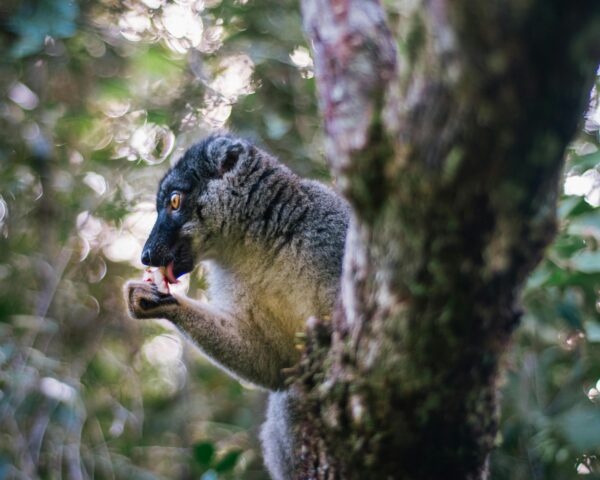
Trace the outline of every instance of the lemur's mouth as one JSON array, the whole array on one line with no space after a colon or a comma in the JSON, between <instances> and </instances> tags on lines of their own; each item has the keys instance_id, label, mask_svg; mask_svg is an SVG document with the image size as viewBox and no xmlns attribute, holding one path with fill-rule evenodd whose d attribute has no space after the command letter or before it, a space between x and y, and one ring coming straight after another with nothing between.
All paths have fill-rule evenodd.
<instances>
[{"instance_id":1,"label":"lemur's mouth","mask_svg":"<svg viewBox=\"0 0 600 480\"><path fill-rule=\"evenodd\" d=\"M170 258L165 259L168 263L164 266L164 275L168 282L172 284L177 283L179 277L192 271L195 265L193 253L191 249L191 245L187 242L181 241L171 251Z\"/></svg>"},{"instance_id":2,"label":"lemur's mouth","mask_svg":"<svg viewBox=\"0 0 600 480\"><path fill-rule=\"evenodd\" d=\"M177 258L169 263L165 266L161 267L164 273L165 277L169 283L174 284L179 282L178 278L192 271L194 267L193 261L185 256Z\"/></svg>"},{"instance_id":3,"label":"lemur's mouth","mask_svg":"<svg viewBox=\"0 0 600 480\"><path fill-rule=\"evenodd\" d=\"M172 261L165 267L161 267L161 270L164 276L167 280L169 284L175 284L179 283L177 277L174 272L174 261Z\"/></svg>"},{"instance_id":4,"label":"lemur's mouth","mask_svg":"<svg viewBox=\"0 0 600 480\"><path fill-rule=\"evenodd\" d=\"M174 272L174 262L170 262L167 266L155 267L147 267L144 272L143 281L155 284L160 292L164 294L170 294L169 285L179 283L177 276Z\"/></svg>"}]
</instances>

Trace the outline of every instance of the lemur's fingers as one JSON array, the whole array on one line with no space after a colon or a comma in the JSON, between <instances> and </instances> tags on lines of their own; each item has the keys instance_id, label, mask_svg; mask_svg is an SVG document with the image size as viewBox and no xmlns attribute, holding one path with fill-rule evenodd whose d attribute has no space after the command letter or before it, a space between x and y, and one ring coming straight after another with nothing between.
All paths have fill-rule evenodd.
<instances>
[{"instance_id":1,"label":"lemur's fingers","mask_svg":"<svg viewBox=\"0 0 600 480\"><path fill-rule=\"evenodd\" d=\"M136 282L130 281L125 286L125 295L130 315L134 318L140 319L157 318L166 318L169 311L178 305L177 299L172 295L160 292L155 284L146 282Z\"/></svg>"}]
</instances>

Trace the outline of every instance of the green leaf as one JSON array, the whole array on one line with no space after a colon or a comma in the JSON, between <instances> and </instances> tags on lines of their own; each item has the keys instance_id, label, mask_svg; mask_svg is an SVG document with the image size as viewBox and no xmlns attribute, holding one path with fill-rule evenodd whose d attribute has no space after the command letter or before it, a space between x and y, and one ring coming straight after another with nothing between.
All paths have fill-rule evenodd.
<instances>
[{"instance_id":1,"label":"green leaf","mask_svg":"<svg viewBox=\"0 0 600 480\"><path fill-rule=\"evenodd\" d=\"M560 258L570 258L578 251L585 249L586 245L585 241L581 237L574 235L562 235L557 238L555 242L551 248L558 254Z\"/></svg>"},{"instance_id":2,"label":"green leaf","mask_svg":"<svg viewBox=\"0 0 600 480\"><path fill-rule=\"evenodd\" d=\"M216 480L218 479L218 475L213 469L209 470L202 475L200 480Z\"/></svg>"},{"instance_id":3,"label":"green leaf","mask_svg":"<svg viewBox=\"0 0 600 480\"><path fill-rule=\"evenodd\" d=\"M226 472L232 470L235 466L239 457L242 452L238 450L232 450L225 455L217 464L214 469L218 472Z\"/></svg>"},{"instance_id":4,"label":"green leaf","mask_svg":"<svg viewBox=\"0 0 600 480\"><path fill-rule=\"evenodd\" d=\"M131 98L130 86L128 82L125 78L111 78L103 79L98 85L99 94L102 99L110 100L111 99L126 99Z\"/></svg>"},{"instance_id":5,"label":"green leaf","mask_svg":"<svg viewBox=\"0 0 600 480\"><path fill-rule=\"evenodd\" d=\"M571 220L567 229L568 233L572 235L587 236L592 236L600 239L600 212L596 211L585 213L576 217Z\"/></svg>"},{"instance_id":6,"label":"green leaf","mask_svg":"<svg viewBox=\"0 0 600 480\"><path fill-rule=\"evenodd\" d=\"M590 154L579 156L573 156L568 163L569 171L573 173L582 173L587 170L596 167L600 162L600 150Z\"/></svg>"},{"instance_id":7,"label":"green leaf","mask_svg":"<svg viewBox=\"0 0 600 480\"><path fill-rule=\"evenodd\" d=\"M65 38L72 36L76 30L76 20L79 14L79 8L76 2L72 0L67 1L59 0L40 0L36 1L26 1L21 4L19 9L14 16L9 19L6 27L20 37L12 47L11 53L14 57L19 58L36 53L42 49L46 37Z\"/></svg>"},{"instance_id":8,"label":"green leaf","mask_svg":"<svg viewBox=\"0 0 600 480\"><path fill-rule=\"evenodd\" d=\"M592 206L586 201L584 197L576 196L572 196L563 198L567 199L574 199L574 201L570 201L563 209L559 206L559 218L574 218L580 215L595 211L597 209ZM562 204L565 200L562 200L561 203Z\"/></svg>"},{"instance_id":9,"label":"green leaf","mask_svg":"<svg viewBox=\"0 0 600 480\"><path fill-rule=\"evenodd\" d=\"M143 77L158 77L162 79L171 78L181 74L185 64L180 60L169 57L166 51L159 47L150 47L148 51L132 59L132 67L134 74Z\"/></svg>"},{"instance_id":10,"label":"green leaf","mask_svg":"<svg viewBox=\"0 0 600 480\"><path fill-rule=\"evenodd\" d=\"M12 469L11 463L9 458L3 455L0 455L0 480L8 479Z\"/></svg>"},{"instance_id":11,"label":"green leaf","mask_svg":"<svg viewBox=\"0 0 600 480\"><path fill-rule=\"evenodd\" d=\"M209 442L198 442L193 447L193 454L195 459L200 465L205 466L209 466L214 456L215 449L213 444Z\"/></svg>"},{"instance_id":12,"label":"green leaf","mask_svg":"<svg viewBox=\"0 0 600 480\"><path fill-rule=\"evenodd\" d=\"M575 196L565 196L561 201L558 206L558 218L563 219L571 216L572 211L577 207L581 200L581 197Z\"/></svg>"},{"instance_id":13,"label":"green leaf","mask_svg":"<svg viewBox=\"0 0 600 480\"><path fill-rule=\"evenodd\" d=\"M577 254L572 257L570 261L570 265L575 269L581 272L588 273L600 273L600 251L586 251Z\"/></svg>"},{"instance_id":14,"label":"green leaf","mask_svg":"<svg viewBox=\"0 0 600 480\"><path fill-rule=\"evenodd\" d=\"M600 413L600 409L589 406L574 409L562 415L558 421L558 426L569 442L579 451L584 451L594 449L600 447Z\"/></svg>"},{"instance_id":15,"label":"green leaf","mask_svg":"<svg viewBox=\"0 0 600 480\"><path fill-rule=\"evenodd\" d=\"M529 276L526 287L529 291L531 289L535 290L543 286L550 276L552 272L549 262L544 262Z\"/></svg>"},{"instance_id":16,"label":"green leaf","mask_svg":"<svg viewBox=\"0 0 600 480\"><path fill-rule=\"evenodd\" d=\"M588 342L595 343L600 343L600 325L596 323L587 322L585 326L586 336Z\"/></svg>"},{"instance_id":17,"label":"green leaf","mask_svg":"<svg viewBox=\"0 0 600 480\"><path fill-rule=\"evenodd\" d=\"M579 309L574 303L568 302L563 302L558 305L557 309L559 316L563 318L567 323L570 327L581 330L583 326Z\"/></svg>"}]
</instances>

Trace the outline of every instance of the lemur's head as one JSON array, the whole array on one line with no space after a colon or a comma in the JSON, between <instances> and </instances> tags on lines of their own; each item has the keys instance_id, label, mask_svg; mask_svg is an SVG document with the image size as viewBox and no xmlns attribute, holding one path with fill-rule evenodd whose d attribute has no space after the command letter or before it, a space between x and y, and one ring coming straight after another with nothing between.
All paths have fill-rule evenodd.
<instances>
[{"instance_id":1,"label":"lemur's head","mask_svg":"<svg viewBox=\"0 0 600 480\"><path fill-rule=\"evenodd\" d=\"M247 142L228 134L217 134L209 137L190 148L178 162L168 171L160 182L156 200L157 219L142 252L142 262L147 266L166 267L168 280L173 284L179 276L191 271L214 232L214 225L220 221L219 217L226 214L223 196L213 192L222 189L219 185L226 176L235 174L236 167L247 160L251 154L253 147Z\"/></svg>"}]
</instances>

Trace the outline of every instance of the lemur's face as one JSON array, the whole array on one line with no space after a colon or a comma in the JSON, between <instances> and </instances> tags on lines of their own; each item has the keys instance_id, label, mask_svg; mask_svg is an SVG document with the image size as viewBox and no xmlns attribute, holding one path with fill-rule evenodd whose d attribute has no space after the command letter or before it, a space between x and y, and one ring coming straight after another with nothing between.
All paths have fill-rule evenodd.
<instances>
[{"instance_id":1,"label":"lemur's face","mask_svg":"<svg viewBox=\"0 0 600 480\"><path fill-rule=\"evenodd\" d=\"M193 269L198 255L197 246L194 235L197 223L196 200L202 187L197 179L187 174L186 169L178 165L167 173L160 184L156 199L157 219L143 249L142 261L145 265L159 267L166 267L166 276L170 283L175 283L177 278Z\"/></svg>"},{"instance_id":2,"label":"lemur's face","mask_svg":"<svg viewBox=\"0 0 600 480\"><path fill-rule=\"evenodd\" d=\"M210 228L215 219L210 216L210 205L202 205L202 199L213 204L212 199L206 197L205 193L210 182L218 181L236 165L241 153L245 151L245 145L230 137L215 135L206 139L188 150L182 158L165 176L161 181L157 195L157 220L145 244L142 255L142 261L146 266L165 267L168 281L175 284L176 278L192 270L201 253L207 246L205 240L211 235Z\"/></svg>"}]
</instances>

